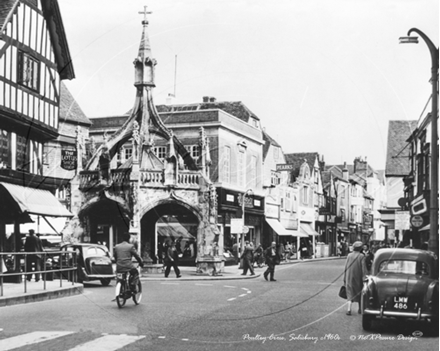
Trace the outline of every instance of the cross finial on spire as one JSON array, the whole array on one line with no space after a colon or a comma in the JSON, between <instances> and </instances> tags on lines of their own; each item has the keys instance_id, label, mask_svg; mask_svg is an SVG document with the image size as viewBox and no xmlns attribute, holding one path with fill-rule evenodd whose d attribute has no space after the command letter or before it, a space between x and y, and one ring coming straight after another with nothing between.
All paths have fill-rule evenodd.
<instances>
[{"instance_id":1,"label":"cross finial on spire","mask_svg":"<svg viewBox=\"0 0 440 351\"><path fill-rule=\"evenodd\" d=\"M144 16L144 20L141 22L144 24L148 24L147 15L148 14L152 14L152 12L151 11L147 11L147 6L144 6L144 11L141 11L137 13L145 15Z\"/></svg>"}]
</instances>

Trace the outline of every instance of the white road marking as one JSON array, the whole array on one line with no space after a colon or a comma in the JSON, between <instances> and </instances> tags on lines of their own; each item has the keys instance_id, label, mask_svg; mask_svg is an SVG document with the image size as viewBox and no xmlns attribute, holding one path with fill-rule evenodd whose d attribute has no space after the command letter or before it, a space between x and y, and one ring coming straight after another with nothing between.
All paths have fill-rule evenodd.
<instances>
[{"instance_id":1,"label":"white road marking","mask_svg":"<svg viewBox=\"0 0 440 351\"><path fill-rule=\"evenodd\" d=\"M236 299L237 298L231 298L226 301L232 301Z\"/></svg>"},{"instance_id":2,"label":"white road marking","mask_svg":"<svg viewBox=\"0 0 440 351\"><path fill-rule=\"evenodd\" d=\"M242 294L240 295L238 296L240 297L247 296L247 294Z\"/></svg>"},{"instance_id":3,"label":"white road marking","mask_svg":"<svg viewBox=\"0 0 440 351\"><path fill-rule=\"evenodd\" d=\"M229 286L225 285L224 287L229 288L236 288L236 286Z\"/></svg>"},{"instance_id":4,"label":"white road marking","mask_svg":"<svg viewBox=\"0 0 440 351\"><path fill-rule=\"evenodd\" d=\"M67 335L74 333L69 331L68 332L62 331L41 331L39 332L33 332L13 337L0 340L0 351L5 351L10 350L21 347L46 341L61 337Z\"/></svg>"},{"instance_id":5,"label":"white road marking","mask_svg":"<svg viewBox=\"0 0 440 351\"><path fill-rule=\"evenodd\" d=\"M179 283L170 283L172 282L168 283L163 283L163 282L160 284L165 285L179 285Z\"/></svg>"},{"instance_id":6,"label":"white road marking","mask_svg":"<svg viewBox=\"0 0 440 351\"><path fill-rule=\"evenodd\" d=\"M244 288L241 289L247 291L250 289Z\"/></svg>"},{"instance_id":7,"label":"white road marking","mask_svg":"<svg viewBox=\"0 0 440 351\"><path fill-rule=\"evenodd\" d=\"M167 337L165 336L160 336L157 338L161 339L165 339Z\"/></svg>"},{"instance_id":8,"label":"white road marking","mask_svg":"<svg viewBox=\"0 0 440 351\"><path fill-rule=\"evenodd\" d=\"M180 340L184 341L189 341L189 339L187 338L184 338Z\"/></svg>"},{"instance_id":9,"label":"white road marking","mask_svg":"<svg viewBox=\"0 0 440 351\"><path fill-rule=\"evenodd\" d=\"M67 351L87 351L91 350L96 351L110 351L117 350L127 345L137 341L141 339L145 338L145 336L135 336L125 335L106 335L99 338L83 344L69 350Z\"/></svg>"},{"instance_id":10,"label":"white road marking","mask_svg":"<svg viewBox=\"0 0 440 351\"><path fill-rule=\"evenodd\" d=\"M207 284L199 283L194 284L197 286L213 286L213 284Z\"/></svg>"},{"instance_id":11,"label":"white road marking","mask_svg":"<svg viewBox=\"0 0 440 351\"><path fill-rule=\"evenodd\" d=\"M246 292L248 293L248 294L252 292L250 290Z\"/></svg>"}]
</instances>

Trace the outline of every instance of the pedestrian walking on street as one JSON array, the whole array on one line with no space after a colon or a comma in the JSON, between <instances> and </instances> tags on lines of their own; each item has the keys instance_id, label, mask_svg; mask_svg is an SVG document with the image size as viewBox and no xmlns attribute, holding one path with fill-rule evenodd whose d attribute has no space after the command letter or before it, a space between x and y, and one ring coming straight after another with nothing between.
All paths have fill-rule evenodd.
<instances>
[{"instance_id":1,"label":"pedestrian walking on street","mask_svg":"<svg viewBox=\"0 0 440 351\"><path fill-rule=\"evenodd\" d=\"M232 247L232 253L235 259L235 263L238 264L239 264L240 261L239 256L239 246L237 242L235 242Z\"/></svg>"},{"instance_id":2,"label":"pedestrian walking on street","mask_svg":"<svg viewBox=\"0 0 440 351\"><path fill-rule=\"evenodd\" d=\"M27 236L24 247L25 252L40 252L40 253L44 251L42 245L40 238L36 237L34 229L29 229L29 236ZM26 272L32 272L32 266L34 263L36 272L41 271L41 261L42 257L41 254L31 254L27 255L26 264ZM40 274L35 272L35 280L37 283L40 279ZM32 277L32 273L26 276L27 280L31 281Z\"/></svg>"},{"instance_id":3,"label":"pedestrian walking on street","mask_svg":"<svg viewBox=\"0 0 440 351\"><path fill-rule=\"evenodd\" d=\"M359 306L358 307L358 313L361 313L360 305L361 293L363 285L363 280L367 272L364 254L361 251L364 244L360 241L356 241L353 245L353 252L348 255L347 257L344 274L344 284L346 288L347 295L348 307L346 314L351 316L351 307L353 302L357 302Z\"/></svg>"},{"instance_id":4,"label":"pedestrian walking on street","mask_svg":"<svg viewBox=\"0 0 440 351\"><path fill-rule=\"evenodd\" d=\"M171 242L168 246L166 253L164 262L166 267L165 272L165 277L167 278L170 272L171 268L172 266L173 268L177 278L181 277L179 268L178 267L178 253L177 251L175 242Z\"/></svg>"},{"instance_id":5,"label":"pedestrian walking on street","mask_svg":"<svg viewBox=\"0 0 440 351\"><path fill-rule=\"evenodd\" d=\"M246 275L248 270L250 270L251 274L251 275L255 275L253 267L253 247L254 246L250 245L249 241L246 241L243 253L241 257L242 259L243 257L243 271L242 275Z\"/></svg>"},{"instance_id":6,"label":"pedestrian walking on street","mask_svg":"<svg viewBox=\"0 0 440 351\"><path fill-rule=\"evenodd\" d=\"M264 262L264 251L262 246L260 242L257 247L254 253L254 261L257 265L260 269L261 268Z\"/></svg>"},{"instance_id":7,"label":"pedestrian walking on street","mask_svg":"<svg viewBox=\"0 0 440 351\"><path fill-rule=\"evenodd\" d=\"M363 255L364 253L366 266L367 272L367 274L370 274L371 269L373 260L374 259L374 255L369 248L369 246L368 244L364 244L362 250Z\"/></svg>"},{"instance_id":8,"label":"pedestrian walking on street","mask_svg":"<svg viewBox=\"0 0 440 351\"><path fill-rule=\"evenodd\" d=\"M268 280L268 275L270 275L270 281L276 281L274 278L275 267L277 260L279 263L279 257L276 248L276 242L272 242L271 246L266 249L265 252L266 263L268 266L267 270L263 273L265 280Z\"/></svg>"}]
</instances>

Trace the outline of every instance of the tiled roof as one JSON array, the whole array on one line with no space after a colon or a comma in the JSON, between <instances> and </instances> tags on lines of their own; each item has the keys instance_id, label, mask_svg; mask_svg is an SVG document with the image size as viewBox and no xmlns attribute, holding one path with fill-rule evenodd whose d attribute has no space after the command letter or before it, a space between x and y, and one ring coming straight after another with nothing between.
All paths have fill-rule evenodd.
<instances>
[{"instance_id":1,"label":"tiled roof","mask_svg":"<svg viewBox=\"0 0 440 351\"><path fill-rule=\"evenodd\" d=\"M276 147L281 147L273 138L268 135L266 131L263 131L263 139L265 143L264 142L263 149L263 160L265 159L269 149L270 145L272 145Z\"/></svg>"},{"instance_id":2,"label":"tiled roof","mask_svg":"<svg viewBox=\"0 0 440 351\"><path fill-rule=\"evenodd\" d=\"M200 110L215 109L222 110L227 113L236 117L248 123L250 117L259 120L259 118L251 111L240 101L234 101L232 102L226 101L222 102L205 102L193 104L177 105L160 105L156 106L158 113L169 112L194 111Z\"/></svg>"},{"instance_id":3,"label":"tiled roof","mask_svg":"<svg viewBox=\"0 0 440 351\"><path fill-rule=\"evenodd\" d=\"M3 27L14 6L14 4L20 2L17 0L1 0L0 3L0 30L3 30Z\"/></svg>"},{"instance_id":4,"label":"tiled roof","mask_svg":"<svg viewBox=\"0 0 440 351\"><path fill-rule=\"evenodd\" d=\"M61 82L60 87L60 121L64 122L69 122L75 124L80 124L91 125L92 123L86 116L67 88L63 82Z\"/></svg>"},{"instance_id":5,"label":"tiled roof","mask_svg":"<svg viewBox=\"0 0 440 351\"><path fill-rule=\"evenodd\" d=\"M343 165L342 167L337 165L326 165L325 168L325 170L330 172L332 173L334 178L337 178L342 179L343 177Z\"/></svg>"},{"instance_id":6,"label":"tiled roof","mask_svg":"<svg viewBox=\"0 0 440 351\"><path fill-rule=\"evenodd\" d=\"M320 156L317 152L312 152L310 153L295 153L285 154L286 163L288 164L292 164L293 168L292 173L295 178L299 175L300 168L304 161L305 159L311 170L313 169L315 162L316 158Z\"/></svg>"},{"instance_id":7,"label":"tiled roof","mask_svg":"<svg viewBox=\"0 0 440 351\"><path fill-rule=\"evenodd\" d=\"M410 161L409 157L410 153L410 147L407 141L408 138L417 127L417 121L413 120L410 121L406 120L399 120L395 121L389 121L388 131L387 152L385 175L388 176L405 176L409 174L410 170Z\"/></svg>"}]
</instances>

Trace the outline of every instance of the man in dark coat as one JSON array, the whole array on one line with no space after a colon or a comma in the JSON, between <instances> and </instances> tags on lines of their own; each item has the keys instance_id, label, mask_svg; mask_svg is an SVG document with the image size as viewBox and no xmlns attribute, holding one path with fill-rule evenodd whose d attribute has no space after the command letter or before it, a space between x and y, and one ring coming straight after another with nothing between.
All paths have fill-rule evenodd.
<instances>
[{"instance_id":1,"label":"man in dark coat","mask_svg":"<svg viewBox=\"0 0 440 351\"><path fill-rule=\"evenodd\" d=\"M43 252L43 249L41 241L35 234L34 229L29 229L29 235L26 239L24 248L25 252ZM42 254L33 254L27 255L26 266L26 272L32 272L32 266L34 263L36 272L41 271L41 262ZM35 272L35 281L38 282L40 278L40 274ZM27 274L27 280L31 282L32 274Z\"/></svg>"},{"instance_id":2,"label":"man in dark coat","mask_svg":"<svg viewBox=\"0 0 440 351\"><path fill-rule=\"evenodd\" d=\"M251 272L251 275L255 275L253 268L253 261L252 263L253 257L253 248L249 243L249 241L246 241L245 246L243 253L241 257L243 260L243 271L242 275L246 275L248 270Z\"/></svg>"},{"instance_id":3,"label":"man in dark coat","mask_svg":"<svg viewBox=\"0 0 440 351\"><path fill-rule=\"evenodd\" d=\"M179 268L178 267L178 253L177 251L175 242L174 241L170 243L169 242L168 248L167 248L164 262L166 267L164 275L167 278L170 272L172 266L173 268L177 278L181 277Z\"/></svg>"},{"instance_id":4,"label":"man in dark coat","mask_svg":"<svg viewBox=\"0 0 440 351\"><path fill-rule=\"evenodd\" d=\"M268 280L268 275L270 275L270 281L276 281L274 278L274 273L275 269L276 261L279 260L278 254L276 250L276 242L272 242L271 246L266 249L265 252L266 263L268 266L267 270L263 274L265 279Z\"/></svg>"}]
</instances>

